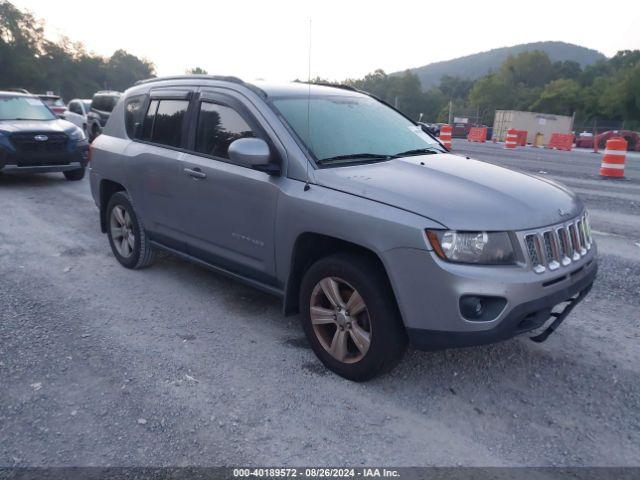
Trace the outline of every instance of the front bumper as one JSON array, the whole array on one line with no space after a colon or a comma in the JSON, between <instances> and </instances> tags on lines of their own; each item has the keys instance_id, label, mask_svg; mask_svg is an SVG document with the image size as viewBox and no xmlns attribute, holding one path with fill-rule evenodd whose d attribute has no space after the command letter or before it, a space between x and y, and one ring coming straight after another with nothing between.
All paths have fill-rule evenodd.
<instances>
[{"instance_id":1,"label":"front bumper","mask_svg":"<svg viewBox=\"0 0 640 480\"><path fill-rule=\"evenodd\" d=\"M593 260L593 266L589 265L589 271L577 281L546 296L529 301L516 306L493 328L488 330L472 332L448 332L411 328L407 329L408 335L411 342L416 348L424 350L437 350L449 348L474 346L499 342L543 326L550 318L554 307L577 296L573 303L574 305L582 300L593 284L597 271L597 262Z\"/></svg>"},{"instance_id":2,"label":"front bumper","mask_svg":"<svg viewBox=\"0 0 640 480\"><path fill-rule=\"evenodd\" d=\"M560 269L540 274L522 266L474 266L448 263L438 259L434 252L416 249L400 248L384 252L383 260L391 281L401 314L411 342L419 349L435 349L486 344L501 341L544 325L550 317L553 307L588 289L593 282L597 272L597 247L594 243L592 247L580 260ZM460 298L467 295L505 299L507 303L490 318L481 320L470 320L461 313Z\"/></svg>"},{"instance_id":3,"label":"front bumper","mask_svg":"<svg viewBox=\"0 0 640 480\"><path fill-rule=\"evenodd\" d=\"M50 173L61 172L80 169L86 167L86 162L70 162L66 164L54 165L22 166L12 165L5 165L4 167L0 167L0 172L7 173L29 174L38 173Z\"/></svg>"},{"instance_id":4,"label":"front bumper","mask_svg":"<svg viewBox=\"0 0 640 480\"><path fill-rule=\"evenodd\" d=\"M59 172L74 170L86 167L88 160L88 144L85 142L73 149L58 152L26 153L21 153L4 149L0 146L0 171L6 173L36 173Z\"/></svg>"}]
</instances>

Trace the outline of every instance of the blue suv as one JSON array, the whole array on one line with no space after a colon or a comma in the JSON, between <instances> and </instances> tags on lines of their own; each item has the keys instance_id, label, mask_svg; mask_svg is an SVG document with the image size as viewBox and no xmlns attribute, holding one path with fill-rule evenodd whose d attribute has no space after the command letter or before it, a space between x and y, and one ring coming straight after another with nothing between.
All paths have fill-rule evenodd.
<instances>
[{"instance_id":1,"label":"blue suv","mask_svg":"<svg viewBox=\"0 0 640 480\"><path fill-rule=\"evenodd\" d=\"M83 131L72 123L58 118L42 100L34 95L12 92L0 92L0 172L40 173L51 172L62 172L67 179L73 181L83 179L89 158L89 146Z\"/></svg>"}]
</instances>

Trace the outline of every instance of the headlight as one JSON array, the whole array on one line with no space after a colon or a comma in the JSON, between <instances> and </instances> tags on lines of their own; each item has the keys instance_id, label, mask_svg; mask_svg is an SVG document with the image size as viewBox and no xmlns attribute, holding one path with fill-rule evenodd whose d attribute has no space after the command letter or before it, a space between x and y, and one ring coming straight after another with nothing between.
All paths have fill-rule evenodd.
<instances>
[{"instance_id":1,"label":"headlight","mask_svg":"<svg viewBox=\"0 0 640 480\"><path fill-rule=\"evenodd\" d=\"M439 257L445 260L457 263L484 264L515 264L515 257L512 243L507 232L466 232L435 230L427 230L426 234L434 250Z\"/></svg>"},{"instance_id":2,"label":"headlight","mask_svg":"<svg viewBox=\"0 0 640 480\"><path fill-rule=\"evenodd\" d=\"M81 141L86 139L86 137L82 129L78 128L76 128L70 135L71 140Z\"/></svg>"}]
</instances>

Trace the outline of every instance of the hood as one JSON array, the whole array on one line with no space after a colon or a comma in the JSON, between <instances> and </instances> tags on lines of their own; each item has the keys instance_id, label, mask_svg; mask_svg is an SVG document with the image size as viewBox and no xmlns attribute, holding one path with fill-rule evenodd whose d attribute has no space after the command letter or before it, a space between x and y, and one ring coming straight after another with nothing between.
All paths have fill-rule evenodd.
<instances>
[{"instance_id":1,"label":"hood","mask_svg":"<svg viewBox=\"0 0 640 480\"><path fill-rule=\"evenodd\" d=\"M319 169L314 172L318 184L396 207L435 220L450 229L499 231L506 230L521 230L556 224L578 215L583 209L581 201L565 187L549 180L518 172L494 165L450 154L422 155L363 165Z\"/></svg>"},{"instance_id":2,"label":"hood","mask_svg":"<svg viewBox=\"0 0 640 480\"><path fill-rule=\"evenodd\" d=\"M25 120L0 120L0 133L4 133L9 134L19 132L29 132L33 131L42 132L63 132L68 133L76 128L76 126L70 122L60 119L54 120L35 121Z\"/></svg>"}]
</instances>

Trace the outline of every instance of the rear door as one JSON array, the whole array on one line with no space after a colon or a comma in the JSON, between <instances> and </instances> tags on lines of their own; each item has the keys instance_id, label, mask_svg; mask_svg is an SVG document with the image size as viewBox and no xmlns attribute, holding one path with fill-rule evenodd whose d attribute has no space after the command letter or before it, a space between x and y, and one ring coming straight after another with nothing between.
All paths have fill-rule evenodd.
<instances>
[{"instance_id":1,"label":"rear door","mask_svg":"<svg viewBox=\"0 0 640 480\"><path fill-rule=\"evenodd\" d=\"M261 137L269 143L269 139L262 127L238 97L211 91L203 91L195 103L190 138L190 150L181 159L181 190L184 194L180 218L182 230L185 234L188 250L192 255L241 275L247 276L268 284L275 284L274 250L274 224L281 177L233 163L228 157L228 147L235 139L247 137ZM277 156L277 152L271 144L272 155Z\"/></svg>"},{"instance_id":2,"label":"rear door","mask_svg":"<svg viewBox=\"0 0 640 480\"><path fill-rule=\"evenodd\" d=\"M185 145L190 101L193 91L189 89L153 90L142 106L143 112L140 123L127 128L131 130L130 135L135 139L126 149L131 162L133 199L136 208L140 213L146 228L153 238L173 248L184 250L184 237L180 229L182 205L184 198L181 163ZM128 100L125 108L128 116L131 109Z\"/></svg>"}]
</instances>

